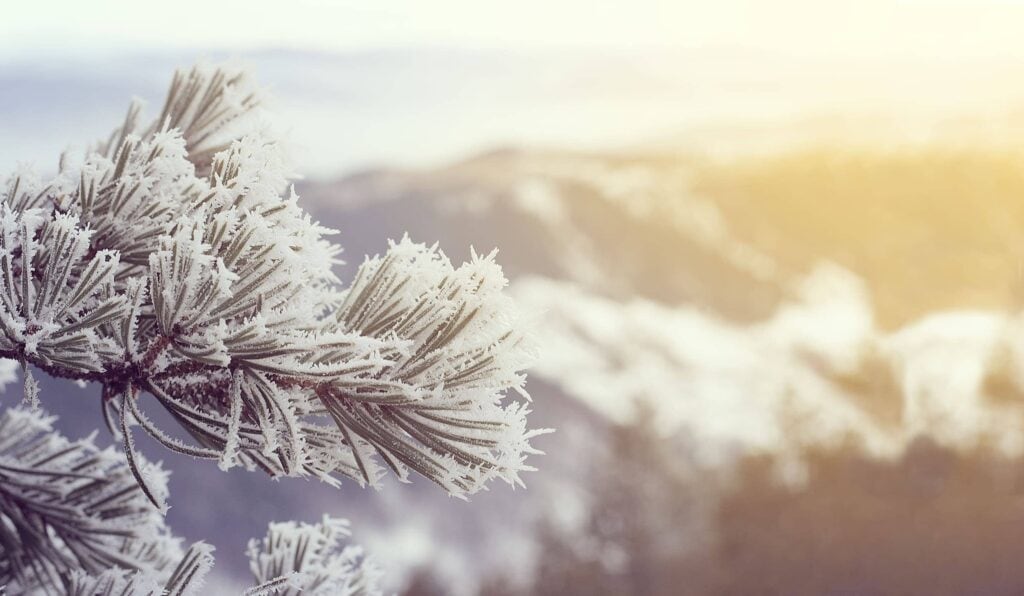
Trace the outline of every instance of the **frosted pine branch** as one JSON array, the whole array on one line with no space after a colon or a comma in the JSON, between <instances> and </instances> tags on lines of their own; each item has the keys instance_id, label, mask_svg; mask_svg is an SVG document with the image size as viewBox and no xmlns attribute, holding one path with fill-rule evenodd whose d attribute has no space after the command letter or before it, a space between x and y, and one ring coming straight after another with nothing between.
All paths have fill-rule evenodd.
<instances>
[{"instance_id":1,"label":"frosted pine branch","mask_svg":"<svg viewBox=\"0 0 1024 596\"><path fill-rule=\"evenodd\" d=\"M350 536L347 520L325 516L320 524L271 523L266 537L261 541L251 540L248 551L254 584L243 592L248 596L296 596L308 594L314 596L379 596L383 593L379 586L380 570L372 560L364 556L361 548L354 545L343 545L342 540ZM159 594L178 596L198 596L202 594L206 578L214 565L213 547L199 541L192 545L168 575L147 570L131 571L113 568L92 576L78 569L71 573L66 590L67 596L153 596Z\"/></svg>"},{"instance_id":2,"label":"frosted pine branch","mask_svg":"<svg viewBox=\"0 0 1024 596\"><path fill-rule=\"evenodd\" d=\"M510 387L522 391L526 378L518 372L533 359L532 346L512 303L502 292L506 282L492 255L480 258L474 253L472 261L457 268L438 250L404 240L392 246L385 256L366 260L335 316L344 330L379 339L398 339L401 343L385 353L390 362L379 376L380 382L363 388L354 400L345 385L335 384L319 389L320 400L342 430L366 440L366 447L353 450L361 470L368 476L370 454L375 451L404 480L409 469L438 482L455 495L475 491L494 476L519 483L517 471L531 469L524 464L525 453L536 453L527 441L544 430L527 431L525 418L528 411L520 402L502 406L503 392Z\"/></svg>"},{"instance_id":3,"label":"frosted pine branch","mask_svg":"<svg viewBox=\"0 0 1024 596\"><path fill-rule=\"evenodd\" d=\"M381 593L378 583L381 573L373 562L364 557L361 547L341 544L350 534L347 520L325 516L320 524L297 524L293 522L271 524L264 540L250 542L248 551L251 569L258 584L245 593L249 596L276 594L283 596L316 595L329 596L369 596Z\"/></svg>"},{"instance_id":4,"label":"frosted pine branch","mask_svg":"<svg viewBox=\"0 0 1024 596\"><path fill-rule=\"evenodd\" d=\"M237 465L261 469L274 476L313 476L334 485L343 476L374 486L387 468L405 480L411 472L427 477L457 496L472 493L497 477L516 484L532 450L524 403L505 396L509 388L522 392L533 348L515 308L503 292L505 280L492 255L456 267L437 250L402 239L383 256L367 260L347 290L331 272L341 250L298 204L279 145L257 125L260 94L245 74L215 67L179 72L155 121L141 124L142 106L133 103L123 123L72 167L64 158L57 176L46 182L22 171L8 179L0 206L0 355L55 376L99 383L109 424L120 432L130 461L135 461L132 432L136 425L171 450L216 462L224 469ZM145 412L156 405L168 411L187 436L155 425Z\"/></svg>"},{"instance_id":5,"label":"frosted pine branch","mask_svg":"<svg viewBox=\"0 0 1024 596\"><path fill-rule=\"evenodd\" d=\"M80 596L151 596L155 594L198 595L214 562L212 546L197 542L183 553L180 539L172 536L162 517L147 501L123 458L112 449L98 450L90 439L70 442L52 429L53 418L33 410L9 408L0 417L0 586L6 586L7 593ZM249 544L253 581L252 593L294 594L300 588L304 593L369 596L378 593L379 569L355 546L341 544L350 535L346 521L326 516L320 524L271 523L266 540ZM150 487L162 497L166 495L166 473L141 459L136 464L148 474Z\"/></svg>"},{"instance_id":6,"label":"frosted pine branch","mask_svg":"<svg viewBox=\"0 0 1024 596\"><path fill-rule=\"evenodd\" d=\"M113 568L94 575L78 570L71 575L66 592L66 596L149 596L162 595L199 596L206 576L214 564L213 548L200 542L192 545L180 559L169 574L160 575L146 570L135 571Z\"/></svg>"},{"instance_id":7,"label":"frosted pine branch","mask_svg":"<svg viewBox=\"0 0 1024 596\"><path fill-rule=\"evenodd\" d=\"M98 450L90 439L72 442L52 431L52 419L34 411L9 408L0 417L0 585L6 585L9 593L63 594L64 583L72 572L98 574L113 567L144 572L158 579L166 578L177 559L181 557L180 541L170 535L163 518L146 500L122 457L112 450ZM151 488L161 495L166 494L166 474L141 459L137 464L149 475Z\"/></svg>"}]
</instances>

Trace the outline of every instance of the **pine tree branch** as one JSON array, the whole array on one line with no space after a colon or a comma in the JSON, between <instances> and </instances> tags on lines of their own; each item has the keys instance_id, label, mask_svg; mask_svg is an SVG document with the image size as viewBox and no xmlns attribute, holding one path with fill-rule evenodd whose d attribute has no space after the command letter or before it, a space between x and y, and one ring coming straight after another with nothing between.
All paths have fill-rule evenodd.
<instances>
[{"instance_id":1,"label":"pine tree branch","mask_svg":"<svg viewBox=\"0 0 1024 596\"><path fill-rule=\"evenodd\" d=\"M503 291L506 282L491 254L455 268L438 250L404 240L393 244L385 256L366 260L347 291L331 271L341 249L326 238L331 233L304 214L288 184L288 167L278 145L252 124L260 96L244 74L226 69L199 67L176 73L158 119L144 126L139 105L131 105L121 126L84 156L81 166L64 165L57 177L47 183L20 172L9 180L0 202L0 354L53 376L102 384L105 417L115 411L129 464L137 460L129 427L136 423L166 447L205 459L217 458L224 469L239 464L275 475L314 476L334 485L342 475L375 485L382 471L377 459L405 480L414 471L457 495L472 493L496 477L517 484L536 431L526 429L527 407L504 396L509 388L521 392L534 349L522 321ZM175 439L148 420L135 392L150 393L192 440Z\"/></svg>"}]
</instances>

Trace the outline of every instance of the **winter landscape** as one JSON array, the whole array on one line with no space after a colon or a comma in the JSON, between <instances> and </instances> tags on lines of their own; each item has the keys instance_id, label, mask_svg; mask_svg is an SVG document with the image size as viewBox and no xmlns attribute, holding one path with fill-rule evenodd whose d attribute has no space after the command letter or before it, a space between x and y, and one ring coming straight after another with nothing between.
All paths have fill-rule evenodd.
<instances>
[{"instance_id":1,"label":"winter landscape","mask_svg":"<svg viewBox=\"0 0 1024 596\"><path fill-rule=\"evenodd\" d=\"M158 590L234 595L256 584L265 592L442 594L1017 594L1024 591L1024 317L1024 167L1021 68L1024 50L999 24L1024 16L1012 3L949 1L934 9L912 1L895 10L870 1L835 37L812 33L788 43L763 34L665 46L518 43L418 42L315 48L265 35L240 43L188 38L175 44L54 42L35 29L12 30L12 40L48 39L46 47L0 46L0 169L7 178L0 269L35 246L47 268L56 267L58 219L73 216L99 238L129 239L107 289L84 298L37 275L37 289L17 290L31 266L11 265L2 312L86 305L67 321L98 356L54 357L33 342L35 319L3 314L5 382L0 409L0 575L18 593L105 593L79 576L70 584L25 581L15 558L34 541L10 513L31 432L83 439L143 461L118 472L150 523L172 528L180 556L199 540L215 548L216 561L200 588L162 578ZM281 183L253 165L259 143L205 156L199 133L181 130L187 168L171 175L140 173L140 185L210 203L148 236L142 218L118 220L116 196L101 219L85 178L119 167L117 143L106 142L137 96L140 141L173 153L159 121L174 72L249 72L262 95L250 127L282 142ZM367 315L379 287L365 281L392 261L433 267L422 289L455 287L435 334L395 336L415 323L394 324L395 301ZM312 529L267 525L292 520L352 545L320 592L307 575L273 566L273 543ZM283 226L288 232L287 276L261 269L261 245L224 251L179 280L178 246L215 249L219 224L247 239ZM258 377L295 402L291 415L249 410ZM54 182L52 222L24 210L44 206L13 184L36 175ZM446 413L465 409L468 447L431 463L454 439ZM503 430L492 438L485 415L493 395L530 411L503 411ZM784 3L811 28L837 25L830 15L796 1ZM447 333L452 342L428 361L444 372L402 375ZM362 419L320 393L322 377L346 400L373 404ZM103 251L84 243L68 278L83 278ZM125 323L89 322L90 311L113 307L122 292ZM394 405L425 409L392 425L372 416ZM288 300L244 287L249 278L289 287ZM986 38L951 39L964 22L990 28ZM339 18L351 6L312 2L305 10ZM134 353L138 361L114 379L111 354ZM185 321L207 321L211 332L177 340ZM267 222L250 228L240 213L262 209ZM164 314L177 291L195 304ZM892 20L877 38L867 25L882 16ZM61 533L59 558L80 556ZM222 272L191 294L190 278ZM232 186L224 181L249 167L252 180ZM225 388L215 391L195 380L205 373ZM483 313L458 325L462 305ZM343 456L320 448L320 440L344 446ZM314 317L291 335L284 322ZM315 389L322 411L298 394ZM202 299L220 318L200 318ZM317 415L338 423L312 431ZM187 438L195 452L167 448ZM328 241L344 249L332 265ZM216 307L203 292L224 292ZM145 467L159 460L168 478ZM642 34L649 21L626 21Z\"/></svg>"}]
</instances>

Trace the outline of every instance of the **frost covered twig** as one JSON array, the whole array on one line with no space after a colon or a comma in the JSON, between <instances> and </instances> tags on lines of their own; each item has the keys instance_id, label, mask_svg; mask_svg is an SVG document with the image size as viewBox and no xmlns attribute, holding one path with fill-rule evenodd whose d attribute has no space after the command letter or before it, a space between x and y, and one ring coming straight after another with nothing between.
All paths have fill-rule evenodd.
<instances>
[{"instance_id":1,"label":"frost covered twig","mask_svg":"<svg viewBox=\"0 0 1024 596\"><path fill-rule=\"evenodd\" d=\"M250 596L261 594L279 594L283 596L298 596L302 594L330 596L366 596L381 592L378 583L381 571L365 558L359 546L342 546L342 540L350 535L347 520L325 516L320 524L297 524L293 522L271 524L264 540L251 540L248 551L252 571L258 584L246 593Z\"/></svg>"},{"instance_id":2,"label":"frost covered twig","mask_svg":"<svg viewBox=\"0 0 1024 596\"><path fill-rule=\"evenodd\" d=\"M204 578L214 563L212 546L199 542L182 553L181 540L171 535L162 516L149 505L122 457L113 450L98 450L90 439L71 442L52 430L53 419L33 410L9 408L0 417L0 586L6 586L7 593L82 596L140 596L201 594ZM262 545L253 540L249 547L254 583L253 593L280 593L343 594L365 596L379 593L379 570L354 546L341 547L341 540L349 536L347 521L326 517L321 524L272 524ZM163 496L166 492L166 474L141 459L137 465L149 473L149 486Z\"/></svg>"},{"instance_id":3,"label":"frost covered twig","mask_svg":"<svg viewBox=\"0 0 1024 596\"><path fill-rule=\"evenodd\" d=\"M502 291L506 281L490 255L455 268L438 250L402 239L383 256L367 260L351 287L344 291L331 270L340 250L297 204L279 147L253 122L259 94L244 74L217 68L196 68L176 75L159 117L149 126L139 125L141 107L133 103L123 124L74 167L63 159L60 174L45 183L23 172L10 177L0 205L0 355L59 377L98 382L103 386L103 406L113 426L121 428L128 457L134 455L130 427L137 424L169 449L229 466L240 464L278 476L314 476L333 484L341 475L374 485L382 473L377 458L404 480L411 469L457 495L473 493L495 477L516 483L530 448L525 404L505 401L506 389L521 389L533 349L513 306ZM145 414L147 395L170 414L191 438L186 442L153 424Z\"/></svg>"},{"instance_id":4,"label":"frost covered twig","mask_svg":"<svg viewBox=\"0 0 1024 596\"><path fill-rule=\"evenodd\" d=\"M181 554L180 541L172 536L164 523L164 519L146 500L121 456L111 449L98 450L90 440L71 442L52 431L52 418L33 411L9 407L0 418L0 585L6 585L9 593L60 593L71 571L96 575L112 567L145 572L159 578L165 577ZM166 492L166 474L141 460L138 465L148 474L151 488L162 495Z\"/></svg>"}]
</instances>

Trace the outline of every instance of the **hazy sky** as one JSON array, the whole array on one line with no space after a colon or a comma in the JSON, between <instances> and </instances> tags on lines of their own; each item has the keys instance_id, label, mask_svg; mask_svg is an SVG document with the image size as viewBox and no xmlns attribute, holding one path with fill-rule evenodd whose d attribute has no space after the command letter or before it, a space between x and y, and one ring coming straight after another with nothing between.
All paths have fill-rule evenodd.
<instances>
[{"instance_id":1,"label":"hazy sky","mask_svg":"<svg viewBox=\"0 0 1024 596\"><path fill-rule=\"evenodd\" d=\"M1019 33L1024 22L1024 2L1007 0L868 0L846 1L810 0L526 0L495 2L484 0L225 0L169 0L161 2L134 0L7 1L0 24L0 52L7 56L41 52L69 53L81 50L172 47L241 49L265 46L334 49L421 45L515 48L547 47L738 46L778 51L847 56L928 55L977 57L1024 56L1024 44Z\"/></svg>"}]
</instances>

